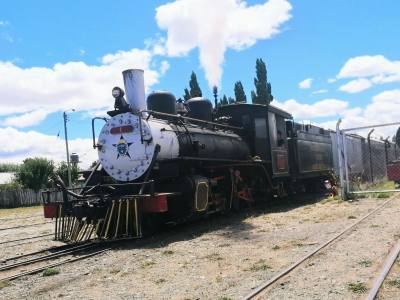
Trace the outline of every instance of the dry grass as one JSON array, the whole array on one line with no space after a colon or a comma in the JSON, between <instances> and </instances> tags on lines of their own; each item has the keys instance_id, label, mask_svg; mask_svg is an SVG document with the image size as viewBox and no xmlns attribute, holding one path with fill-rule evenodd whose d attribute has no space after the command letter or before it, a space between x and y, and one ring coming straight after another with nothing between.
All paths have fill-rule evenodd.
<instances>
[{"instance_id":1,"label":"dry grass","mask_svg":"<svg viewBox=\"0 0 400 300\"><path fill-rule=\"evenodd\" d=\"M0 209L0 217L3 217L13 215L19 215L17 216L24 215L28 215L41 212L43 208L42 209L42 205L39 205L35 206L26 207L14 208L4 208Z\"/></svg>"},{"instance_id":2,"label":"dry grass","mask_svg":"<svg viewBox=\"0 0 400 300\"><path fill-rule=\"evenodd\" d=\"M8 281L0 281L0 290L6 287L11 286L11 283Z\"/></svg>"},{"instance_id":3,"label":"dry grass","mask_svg":"<svg viewBox=\"0 0 400 300\"><path fill-rule=\"evenodd\" d=\"M266 271L273 268L266 264L264 259L260 259L260 260L256 262L249 268L244 271L248 271L256 272L260 271Z\"/></svg>"}]
</instances>

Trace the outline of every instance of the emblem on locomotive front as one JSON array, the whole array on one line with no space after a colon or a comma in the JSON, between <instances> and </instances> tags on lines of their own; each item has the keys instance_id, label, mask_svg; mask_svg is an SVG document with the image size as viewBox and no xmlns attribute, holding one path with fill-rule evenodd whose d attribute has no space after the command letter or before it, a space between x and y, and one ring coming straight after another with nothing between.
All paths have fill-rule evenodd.
<instances>
[{"instance_id":1,"label":"emblem on locomotive front","mask_svg":"<svg viewBox=\"0 0 400 300\"><path fill-rule=\"evenodd\" d=\"M117 158L118 158L121 156L127 156L130 158L131 158L129 152L129 146L133 143L127 143L122 134L117 144L113 144L114 147L116 147L118 153Z\"/></svg>"}]
</instances>

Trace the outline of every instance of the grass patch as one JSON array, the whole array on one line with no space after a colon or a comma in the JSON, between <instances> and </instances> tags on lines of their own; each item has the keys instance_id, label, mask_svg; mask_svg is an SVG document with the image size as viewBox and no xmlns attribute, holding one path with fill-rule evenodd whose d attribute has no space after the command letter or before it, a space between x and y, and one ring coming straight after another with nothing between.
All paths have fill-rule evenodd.
<instances>
[{"instance_id":1,"label":"grass patch","mask_svg":"<svg viewBox=\"0 0 400 300\"><path fill-rule=\"evenodd\" d=\"M340 196L338 195L334 196L328 196L328 197L324 199L319 202L321 204L325 204L333 202L341 202L342 200Z\"/></svg>"},{"instance_id":2,"label":"grass patch","mask_svg":"<svg viewBox=\"0 0 400 300\"><path fill-rule=\"evenodd\" d=\"M225 296L221 297L220 296L219 300L235 300L233 298Z\"/></svg>"},{"instance_id":3,"label":"grass patch","mask_svg":"<svg viewBox=\"0 0 400 300\"><path fill-rule=\"evenodd\" d=\"M162 278L159 279L154 282L157 284L161 284L166 282L166 279Z\"/></svg>"},{"instance_id":4,"label":"grass patch","mask_svg":"<svg viewBox=\"0 0 400 300\"><path fill-rule=\"evenodd\" d=\"M379 228L380 226L376 224L373 224L368 227L372 228Z\"/></svg>"},{"instance_id":5,"label":"grass patch","mask_svg":"<svg viewBox=\"0 0 400 300\"><path fill-rule=\"evenodd\" d=\"M266 264L264 259L260 259L260 260L253 264L247 271L257 272L258 271L266 271L273 268Z\"/></svg>"},{"instance_id":6,"label":"grass patch","mask_svg":"<svg viewBox=\"0 0 400 300\"><path fill-rule=\"evenodd\" d=\"M393 279L387 281L388 285L398 288L400 288L400 276Z\"/></svg>"},{"instance_id":7,"label":"grass patch","mask_svg":"<svg viewBox=\"0 0 400 300\"><path fill-rule=\"evenodd\" d=\"M275 244L272 248L272 250L279 250L280 248L280 246L276 245Z\"/></svg>"},{"instance_id":8,"label":"grass patch","mask_svg":"<svg viewBox=\"0 0 400 300\"><path fill-rule=\"evenodd\" d=\"M371 261L367 259L365 259L361 260L358 264L361 266L365 267L369 267L373 264L372 263Z\"/></svg>"},{"instance_id":9,"label":"grass patch","mask_svg":"<svg viewBox=\"0 0 400 300\"><path fill-rule=\"evenodd\" d=\"M113 268L108 272L111 274L116 274L120 272L120 269L114 268Z\"/></svg>"},{"instance_id":10,"label":"grass patch","mask_svg":"<svg viewBox=\"0 0 400 300\"><path fill-rule=\"evenodd\" d=\"M217 253L212 253L212 254L205 256L205 258L211 261L219 261L224 259Z\"/></svg>"},{"instance_id":11,"label":"grass patch","mask_svg":"<svg viewBox=\"0 0 400 300\"><path fill-rule=\"evenodd\" d=\"M354 293L361 294L361 293L365 293L367 291L367 287L365 283L357 281L357 282L348 283L348 289Z\"/></svg>"},{"instance_id":12,"label":"grass patch","mask_svg":"<svg viewBox=\"0 0 400 300\"><path fill-rule=\"evenodd\" d=\"M59 269L53 268L48 268L44 270L42 275L45 276L52 276L56 275L60 273Z\"/></svg>"},{"instance_id":13,"label":"grass patch","mask_svg":"<svg viewBox=\"0 0 400 300\"><path fill-rule=\"evenodd\" d=\"M166 255L170 255L174 254L174 251L172 250L167 250L163 251L163 254Z\"/></svg>"},{"instance_id":14,"label":"grass patch","mask_svg":"<svg viewBox=\"0 0 400 300\"><path fill-rule=\"evenodd\" d=\"M353 215L351 215L347 217L349 218L347 219L356 219L357 217Z\"/></svg>"},{"instance_id":15,"label":"grass patch","mask_svg":"<svg viewBox=\"0 0 400 300\"><path fill-rule=\"evenodd\" d=\"M386 192L381 193L377 194L377 195L376 197L381 199L384 198L388 198L392 196L392 193Z\"/></svg>"},{"instance_id":16,"label":"grass patch","mask_svg":"<svg viewBox=\"0 0 400 300\"><path fill-rule=\"evenodd\" d=\"M155 263L154 261L146 261L142 263L141 267L144 268L148 268L156 264Z\"/></svg>"},{"instance_id":17,"label":"grass patch","mask_svg":"<svg viewBox=\"0 0 400 300\"><path fill-rule=\"evenodd\" d=\"M0 290L6 287L11 286L11 283L8 281L0 281Z\"/></svg>"}]
</instances>

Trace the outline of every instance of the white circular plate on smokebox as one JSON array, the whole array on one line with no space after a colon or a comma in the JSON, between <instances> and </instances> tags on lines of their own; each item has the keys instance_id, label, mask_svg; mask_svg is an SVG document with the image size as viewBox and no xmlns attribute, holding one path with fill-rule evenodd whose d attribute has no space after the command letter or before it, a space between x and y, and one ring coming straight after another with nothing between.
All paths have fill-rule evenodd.
<instances>
[{"instance_id":1,"label":"white circular plate on smokebox","mask_svg":"<svg viewBox=\"0 0 400 300\"><path fill-rule=\"evenodd\" d=\"M105 170L110 176L119 181L131 181L136 179L143 175L149 167L153 157L155 145L152 140L151 132L147 122L142 119L142 128L143 142L141 138L139 122L139 117L131 113L123 113L110 118L102 129L99 136L98 141L100 147L98 151L99 158L102 165Z\"/></svg>"}]
</instances>

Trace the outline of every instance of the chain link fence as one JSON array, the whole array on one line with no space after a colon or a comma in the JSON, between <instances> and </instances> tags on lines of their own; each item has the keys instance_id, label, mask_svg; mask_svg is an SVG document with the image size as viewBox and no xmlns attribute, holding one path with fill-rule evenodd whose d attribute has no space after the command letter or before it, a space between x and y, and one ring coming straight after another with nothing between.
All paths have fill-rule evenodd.
<instances>
[{"instance_id":1,"label":"chain link fence","mask_svg":"<svg viewBox=\"0 0 400 300\"><path fill-rule=\"evenodd\" d=\"M337 147L337 153L334 153L334 161L336 156L337 165L336 172L340 177L343 198L356 194L371 193L383 193L400 191L400 164L399 129L400 123L381 124L372 126L344 129L339 130L339 121L338 123L336 137L333 141L333 145Z\"/></svg>"}]
</instances>

